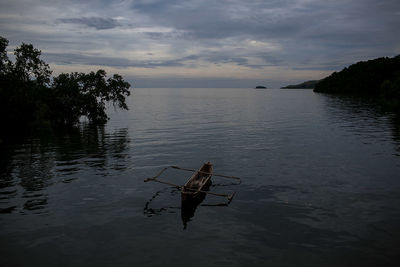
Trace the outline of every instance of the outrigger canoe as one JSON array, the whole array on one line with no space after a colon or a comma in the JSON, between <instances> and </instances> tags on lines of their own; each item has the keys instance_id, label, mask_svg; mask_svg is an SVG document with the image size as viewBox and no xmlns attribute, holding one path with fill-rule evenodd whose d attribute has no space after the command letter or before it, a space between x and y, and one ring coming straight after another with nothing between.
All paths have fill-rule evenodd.
<instances>
[{"instance_id":1,"label":"outrigger canoe","mask_svg":"<svg viewBox=\"0 0 400 267\"><path fill-rule=\"evenodd\" d=\"M196 202L201 202L204 198L206 194L209 194L222 197L228 197L228 204L230 203L235 193L229 195L227 194L222 194L218 193L208 192L208 190L211 184L211 178L213 174L213 166L210 162L206 162L208 163L204 163L200 169L196 170L187 169L176 166L172 166L166 167L159 172L155 177L149 178L144 179L144 182L152 181L176 187L181 189L181 197L183 202L192 200ZM189 179L183 186L160 180L158 178L161 174L169 168L173 168L175 169L194 172L192 176ZM241 178L232 176L228 176L219 174L214 174L216 176L238 180L239 183L237 185L241 183Z\"/></svg>"},{"instance_id":2,"label":"outrigger canoe","mask_svg":"<svg viewBox=\"0 0 400 267\"><path fill-rule=\"evenodd\" d=\"M191 201L201 201L204 199L205 193L209 188L211 184L211 180L213 169L213 165L209 162L207 162L189 178L189 180L182 186L181 191L181 195L182 201L188 202Z\"/></svg>"}]
</instances>

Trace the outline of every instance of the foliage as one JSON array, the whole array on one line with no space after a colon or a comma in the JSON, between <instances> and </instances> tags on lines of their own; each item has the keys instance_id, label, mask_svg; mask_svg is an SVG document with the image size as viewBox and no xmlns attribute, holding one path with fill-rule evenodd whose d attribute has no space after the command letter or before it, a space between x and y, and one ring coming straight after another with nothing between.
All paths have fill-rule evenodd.
<instances>
[{"instance_id":1,"label":"foliage","mask_svg":"<svg viewBox=\"0 0 400 267\"><path fill-rule=\"evenodd\" d=\"M5 74L9 64L9 62L6 49L8 45L8 40L0 36L0 75L1 75Z\"/></svg>"},{"instance_id":2,"label":"foliage","mask_svg":"<svg viewBox=\"0 0 400 267\"><path fill-rule=\"evenodd\" d=\"M381 92L379 100L385 109L394 111L398 114L400 114L400 72L395 75L395 77L391 80L386 80L381 84L380 91Z\"/></svg>"},{"instance_id":3,"label":"foliage","mask_svg":"<svg viewBox=\"0 0 400 267\"><path fill-rule=\"evenodd\" d=\"M15 49L14 54L16 59L14 64L12 68L12 72L18 80L20 80L24 82L33 81L39 85L46 85L50 82L51 70L49 69L49 65L40 59L41 51L34 48L32 44L27 44L23 43L21 46Z\"/></svg>"},{"instance_id":4,"label":"foliage","mask_svg":"<svg viewBox=\"0 0 400 267\"><path fill-rule=\"evenodd\" d=\"M336 72L317 83L314 90L315 92L338 93L350 93L373 94L380 94L380 90L382 83L386 80L392 80L400 69L400 55L393 58L379 58L363 62L359 62L343 69L342 71Z\"/></svg>"},{"instance_id":5,"label":"foliage","mask_svg":"<svg viewBox=\"0 0 400 267\"><path fill-rule=\"evenodd\" d=\"M104 123L108 120L105 111L105 104L110 101L115 105L122 109L128 109L125 100L125 95L129 95L129 83L125 82L122 77L116 74L112 77L106 80L106 73L103 69L96 72L92 72L88 74L82 73L61 74L53 80L53 99L55 100L51 105L57 107L59 114L53 114L53 120L59 124L72 125L78 122L81 116L87 116L92 123Z\"/></svg>"},{"instance_id":6,"label":"foliage","mask_svg":"<svg viewBox=\"0 0 400 267\"><path fill-rule=\"evenodd\" d=\"M385 109L395 111L400 113L400 55L392 58L379 58L363 62L359 62L348 67L339 72L335 72L331 75L325 78L316 84L314 91L317 92L347 94L368 94L376 97Z\"/></svg>"},{"instance_id":7,"label":"foliage","mask_svg":"<svg viewBox=\"0 0 400 267\"><path fill-rule=\"evenodd\" d=\"M42 52L29 44L23 44L14 50L15 63L8 59L7 51L8 40L0 36L0 109L3 127L13 132L24 130L32 130L45 127L55 128L60 127L71 127L78 124L81 117L86 116L91 124L104 124L108 119L106 112L106 103L112 102L114 107L128 110L125 97L130 95L130 84L117 74L107 79L105 70L87 73L63 73L55 77L51 77L52 73L48 65L40 58Z\"/></svg>"}]
</instances>

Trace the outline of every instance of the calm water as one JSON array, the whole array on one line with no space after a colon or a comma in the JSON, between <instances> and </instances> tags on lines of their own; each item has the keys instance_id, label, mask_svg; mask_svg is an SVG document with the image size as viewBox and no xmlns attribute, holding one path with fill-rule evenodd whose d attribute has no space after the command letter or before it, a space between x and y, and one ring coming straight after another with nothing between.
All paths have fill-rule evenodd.
<instances>
[{"instance_id":1,"label":"calm water","mask_svg":"<svg viewBox=\"0 0 400 267\"><path fill-rule=\"evenodd\" d=\"M0 185L0 254L2 266L324 266L396 266L400 248L400 131L391 116L379 113L371 103L317 94L309 90L197 89L135 89L130 100L130 112L110 111L111 121L103 128L91 129L84 126L73 132L55 137L30 138L16 145L4 144L1 148ZM214 172L243 177L242 185L233 185L231 180L214 177L212 191L222 193L237 193L229 206L220 206L226 199L209 195L197 209L185 229L181 218L180 193L174 188L155 183L143 183L144 178L156 175L164 166L175 165L195 169L207 161L214 163ZM182 185L191 173L169 170L160 178Z\"/></svg>"}]
</instances>

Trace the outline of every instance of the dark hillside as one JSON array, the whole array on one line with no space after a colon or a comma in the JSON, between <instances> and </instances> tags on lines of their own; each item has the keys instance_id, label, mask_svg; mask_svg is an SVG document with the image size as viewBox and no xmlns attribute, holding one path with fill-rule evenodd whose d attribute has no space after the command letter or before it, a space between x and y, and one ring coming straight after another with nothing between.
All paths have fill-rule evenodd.
<instances>
[{"instance_id":1,"label":"dark hillside","mask_svg":"<svg viewBox=\"0 0 400 267\"><path fill-rule=\"evenodd\" d=\"M336 93L346 93L377 94L381 94L381 85L386 81L394 81L399 74L400 76L400 55L392 58L379 58L363 62L359 62L345 68L341 72L336 72L320 81L315 87L314 92Z\"/></svg>"},{"instance_id":2,"label":"dark hillside","mask_svg":"<svg viewBox=\"0 0 400 267\"><path fill-rule=\"evenodd\" d=\"M339 72L335 72L331 75L325 78L316 84L314 91L316 92L342 94L347 94L368 95L372 96L378 100L384 110L393 111L400 115L400 55L392 58L380 58L363 62L359 62L348 67Z\"/></svg>"}]
</instances>

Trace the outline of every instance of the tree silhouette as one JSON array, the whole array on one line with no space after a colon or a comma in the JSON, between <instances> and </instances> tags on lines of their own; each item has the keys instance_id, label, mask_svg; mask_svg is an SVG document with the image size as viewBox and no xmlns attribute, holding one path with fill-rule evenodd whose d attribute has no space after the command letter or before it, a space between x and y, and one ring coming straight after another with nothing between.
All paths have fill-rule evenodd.
<instances>
[{"instance_id":1,"label":"tree silhouette","mask_svg":"<svg viewBox=\"0 0 400 267\"><path fill-rule=\"evenodd\" d=\"M392 58L385 57L363 62L355 63L339 72L335 72L329 76L319 81L316 85L314 91L316 92L342 94L355 94L368 95L376 98L385 109L400 114L400 55Z\"/></svg>"},{"instance_id":2,"label":"tree silhouette","mask_svg":"<svg viewBox=\"0 0 400 267\"><path fill-rule=\"evenodd\" d=\"M116 107L127 110L126 97L130 95L130 84L117 74L107 79L105 70L87 73L63 73L55 77L51 76L52 72L47 64L41 58L41 51L35 48L30 44L23 44L14 50L15 62L11 61L7 55L8 40L0 36L0 105L1 123L6 129L0 135L4 135L7 131L11 133L24 130L34 130L40 128L49 128L72 127L78 124L81 116L86 116L91 124L103 124L107 122L106 105L109 101Z\"/></svg>"},{"instance_id":3,"label":"tree silhouette","mask_svg":"<svg viewBox=\"0 0 400 267\"><path fill-rule=\"evenodd\" d=\"M7 69L10 63L8 59L7 53L6 49L8 45L8 40L0 36L0 75L4 75L7 71Z\"/></svg>"},{"instance_id":4,"label":"tree silhouette","mask_svg":"<svg viewBox=\"0 0 400 267\"><path fill-rule=\"evenodd\" d=\"M128 109L124 97L129 95L129 83L125 82L122 77L116 74L111 78L106 79L106 73L103 69L96 72L90 72L89 74L81 73L60 74L59 76L54 78L53 85L53 99L55 100L52 104L59 113L54 113L53 120L59 124L70 125L76 124L81 116L87 116L90 122L95 123L105 123L108 119L105 110L107 102L111 102L116 106L122 109Z\"/></svg>"},{"instance_id":5,"label":"tree silhouette","mask_svg":"<svg viewBox=\"0 0 400 267\"><path fill-rule=\"evenodd\" d=\"M32 44L27 44L23 43L21 46L16 48L14 54L16 59L13 68L13 74L17 76L15 77L25 82L34 81L40 85L45 85L49 83L52 72L49 67L50 66L40 59L41 54L40 50L34 48Z\"/></svg>"}]
</instances>

